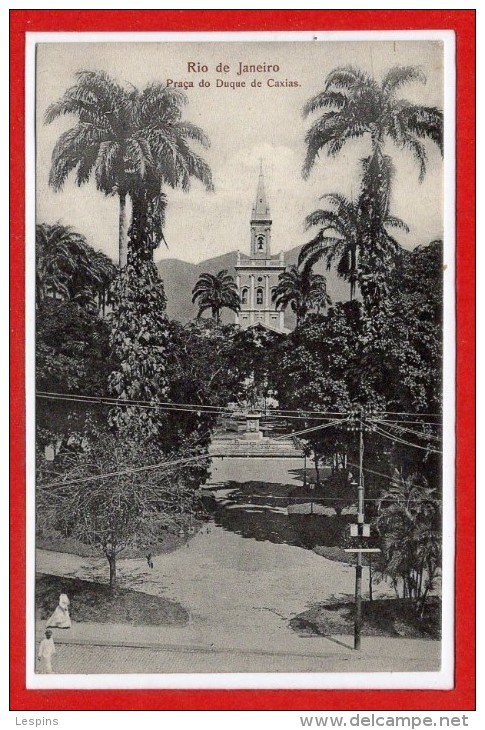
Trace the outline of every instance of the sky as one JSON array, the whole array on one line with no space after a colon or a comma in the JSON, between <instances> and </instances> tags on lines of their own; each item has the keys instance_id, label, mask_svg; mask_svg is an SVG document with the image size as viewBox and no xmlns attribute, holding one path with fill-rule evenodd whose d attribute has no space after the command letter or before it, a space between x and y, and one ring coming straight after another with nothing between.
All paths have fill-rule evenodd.
<instances>
[{"instance_id":1,"label":"sky","mask_svg":"<svg viewBox=\"0 0 485 730\"><path fill-rule=\"evenodd\" d=\"M200 150L212 169L215 191L208 192L196 181L188 193L169 189L165 235L169 248L162 246L155 252L155 259L176 258L195 263L237 249L249 254L251 208L255 198L261 158L272 217L272 253L288 250L309 240L310 234L304 230L304 217L320 206L319 196L338 191L352 197L358 193L360 161L368 152L368 139L347 143L335 159L321 154L307 180L303 180L301 170L305 154L305 133L316 115L304 119L301 112L304 103L323 88L326 75L337 66L355 65L380 79L394 65L420 65L427 78L426 86L418 82L405 86L399 95L415 103L443 108L442 43L427 41L309 41L279 42L183 43L179 42L44 43L37 46L36 87L36 119L37 147L36 208L37 222L61 222L83 233L91 245L118 260L118 199L103 196L92 181L78 189L71 176L61 192L54 192L47 184L52 150L59 135L75 123L75 117L66 117L46 126L42 121L46 108L73 84L78 70L104 70L121 83L143 87L152 82L192 82L195 86L184 89L189 99L183 117L202 127L211 140L210 150ZM395 170L390 211L408 223L410 234L399 233L400 243L408 249L443 236L443 161L437 148L429 143L427 173L422 184L418 179L418 167L411 155L389 143L385 151L392 156ZM240 63L274 68L238 74ZM218 79L227 82L245 82L245 88L217 87ZM298 82L297 86L268 86L269 80ZM218 63L229 66L229 72L217 71ZM262 84L258 87L250 86L253 80Z\"/></svg>"}]
</instances>

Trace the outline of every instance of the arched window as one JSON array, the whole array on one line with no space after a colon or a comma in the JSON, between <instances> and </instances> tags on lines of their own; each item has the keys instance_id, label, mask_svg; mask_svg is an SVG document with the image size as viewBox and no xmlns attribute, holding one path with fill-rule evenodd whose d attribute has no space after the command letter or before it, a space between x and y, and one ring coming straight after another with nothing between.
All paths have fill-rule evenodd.
<instances>
[{"instance_id":1,"label":"arched window","mask_svg":"<svg viewBox=\"0 0 485 730\"><path fill-rule=\"evenodd\" d=\"M263 288L258 288L256 291L256 304L258 305L262 305L263 303Z\"/></svg>"},{"instance_id":2,"label":"arched window","mask_svg":"<svg viewBox=\"0 0 485 730\"><path fill-rule=\"evenodd\" d=\"M243 288L241 292L241 302L243 305L247 305L248 303L248 290L247 288Z\"/></svg>"},{"instance_id":3,"label":"arched window","mask_svg":"<svg viewBox=\"0 0 485 730\"><path fill-rule=\"evenodd\" d=\"M257 247L258 251L263 251L264 249L264 237L263 235L259 235L257 239Z\"/></svg>"}]
</instances>

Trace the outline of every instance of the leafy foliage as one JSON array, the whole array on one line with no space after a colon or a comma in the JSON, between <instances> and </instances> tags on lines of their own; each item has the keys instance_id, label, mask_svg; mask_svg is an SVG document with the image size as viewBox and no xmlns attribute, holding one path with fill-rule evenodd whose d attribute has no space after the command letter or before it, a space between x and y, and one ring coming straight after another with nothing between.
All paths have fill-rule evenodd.
<instances>
[{"instance_id":1,"label":"leafy foliage","mask_svg":"<svg viewBox=\"0 0 485 730\"><path fill-rule=\"evenodd\" d=\"M170 346L167 357L167 374L169 385L168 400L180 404L189 404L195 407L191 410L184 410L183 406L168 413L164 431L164 440L177 447L192 435L200 444L207 446L212 432L219 418L218 408L227 406L240 392L245 373L243 364L239 361L238 330L234 325L219 326L211 319L201 319L183 325L176 321L169 322ZM196 411L198 404L201 410Z\"/></svg>"},{"instance_id":2,"label":"leafy foliage","mask_svg":"<svg viewBox=\"0 0 485 730\"><path fill-rule=\"evenodd\" d=\"M373 387L385 397L389 409L420 413L437 413L441 411L442 355L442 241L434 241L426 246L419 246L411 252L402 251L396 270L389 278L388 293L382 309L364 318L365 367L372 373Z\"/></svg>"},{"instance_id":3,"label":"leafy foliage","mask_svg":"<svg viewBox=\"0 0 485 730\"><path fill-rule=\"evenodd\" d=\"M380 534L383 553L381 561L381 570L391 578L397 590L401 582L403 598L412 598L419 615L423 614L426 599L433 585L441 563L441 516L440 503L435 490L428 488L425 482L414 474L406 479L396 475L389 486L381 495L378 514L375 524Z\"/></svg>"},{"instance_id":4,"label":"leafy foliage","mask_svg":"<svg viewBox=\"0 0 485 730\"><path fill-rule=\"evenodd\" d=\"M423 140L429 139L438 145L441 150L443 146L443 112L437 108L413 104L399 97L398 93L404 85L417 82L426 83L426 78L419 68L411 66L395 66L388 71L380 83L367 73L359 69L349 66L335 69L327 75L324 89L306 103L303 110L305 116L323 110L323 114L315 121L306 134L307 153L303 169L304 178L308 176L320 152L324 151L330 156L336 156L346 142L366 136L370 138L372 146L372 154L382 148L385 138L391 139L396 146L411 153L419 165L419 180L423 179L426 168L427 155Z\"/></svg>"},{"instance_id":5,"label":"leafy foliage","mask_svg":"<svg viewBox=\"0 0 485 730\"><path fill-rule=\"evenodd\" d=\"M166 358L169 345L169 328L165 311L166 301L163 285L153 261L144 257L142 248L131 249L127 266L120 271L112 286L113 312L109 317L111 349L120 366L109 375L109 389L111 394L122 399L155 404L167 400L168 386L166 371ZM110 413L110 424L122 431L126 430L131 437L138 438L140 443L162 439L164 417L162 409L134 404L115 408ZM136 218L130 232L133 237L137 237Z\"/></svg>"},{"instance_id":6,"label":"leafy foliage","mask_svg":"<svg viewBox=\"0 0 485 730\"><path fill-rule=\"evenodd\" d=\"M380 308L370 313L366 306L355 300L332 307L326 316L310 314L299 328L284 339L274 356L278 366L268 369L282 408L300 411L304 414L310 411L346 414L358 405L372 410L424 414L441 412L442 350L441 307L442 297L442 242L436 241L410 252L401 251L395 270L389 274L386 295ZM398 467L406 478L417 471L433 489L440 490L439 446L440 442L439 421L434 418L435 426L425 422L410 427L408 432L399 424L381 425L386 435L378 432L366 432L366 468L376 472L370 479L374 492L385 483L385 476ZM333 465L357 460L355 440L340 428L334 426L300 436L317 460ZM319 422L309 417L302 421L302 428L316 426Z\"/></svg>"},{"instance_id":7,"label":"leafy foliage","mask_svg":"<svg viewBox=\"0 0 485 730\"><path fill-rule=\"evenodd\" d=\"M220 321L220 315L223 308L227 308L236 313L240 311L240 301L236 284L233 277L228 274L227 270L221 270L215 275L207 273L202 273L195 285L192 292L192 303L197 302L198 308L198 312L197 317L200 318L204 311L211 310L212 317L218 325Z\"/></svg>"},{"instance_id":8,"label":"leafy foliage","mask_svg":"<svg viewBox=\"0 0 485 730\"><path fill-rule=\"evenodd\" d=\"M107 383L109 374L114 366L109 345L109 330L106 322L74 301L61 301L48 298L41 303L36 312L36 390L57 393L95 395L100 396L107 395ZM38 398L36 405L36 417L37 437L43 445L57 443L61 445L74 438L75 433L83 434L89 427L91 418L100 425L105 420L102 409L70 401L45 400Z\"/></svg>"},{"instance_id":9,"label":"leafy foliage","mask_svg":"<svg viewBox=\"0 0 485 730\"><path fill-rule=\"evenodd\" d=\"M36 226L36 302L38 306L48 297L72 300L93 311L99 308L104 308L109 287L115 273L115 267L109 258L99 251L95 251L87 242L84 236L78 233L71 228L58 223L51 225L43 223Z\"/></svg>"},{"instance_id":10,"label":"leafy foliage","mask_svg":"<svg viewBox=\"0 0 485 730\"><path fill-rule=\"evenodd\" d=\"M370 180L373 170L368 170L366 177L367 183L358 202L354 202L340 194L333 193L322 196L328 207L316 210L307 216L305 223L307 228L319 228L318 232L314 238L302 247L299 257L300 266L304 265L311 268L320 259L324 257L328 271L335 265L337 274L350 284L350 300L355 298L356 282L359 282L365 301L370 297L370 287L376 273L384 268L388 272L391 263L400 248L396 240L388 233L387 226L408 230L406 225L399 219L389 215L387 209L381 204L379 208L380 218L370 216L369 204ZM375 222L372 232L368 231L371 218ZM382 194L382 189L376 193Z\"/></svg>"},{"instance_id":11,"label":"leafy foliage","mask_svg":"<svg viewBox=\"0 0 485 730\"><path fill-rule=\"evenodd\" d=\"M94 177L97 188L106 195L118 194L120 201L120 265L124 267L127 261L123 229L126 197L136 198L145 193L154 202L157 223L156 234L159 242L162 238L166 201L164 186L188 191L193 178L201 181L209 191L213 188L211 172L206 162L190 147L193 141L204 147L209 147L209 140L200 128L182 119L182 111L188 100L184 93L158 83L149 85L142 90L122 86L103 71L81 71L76 74L76 83L65 91L62 97L47 109L44 120L48 124L65 115L77 117L77 123L59 137L53 151L49 181L54 190L60 190L70 174L74 173L76 184L81 186Z\"/></svg>"},{"instance_id":12,"label":"leafy foliage","mask_svg":"<svg viewBox=\"0 0 485 730\"><path fill-rule=\"evenodd\" d=\"M314 308L319 311L331 303L326 288L326 280L323 275L312 273L311 266L305 265L300 268L294 265L279 275L278 285L274 288L272 296L277 308L284 309L289 306L296 315L297 319L297 326L306 316L310 309Z\"/></svg>"},{"instance_id":13,"label":"leafy foliage","mask_svg":"<svg viewBox=\"0 0 485 730\"><path fill-rule=\"evenodd\" d=\"M190 478L190 470L182 464L170 466L173 454L162 459L156 446L146 446L141 452L139 441L106 434L102 440L93 441L87 450L73 455L64 455L54 468L62 470L62 479L53 475L53 467L44 464L38 473L37 488L38 529L55 529L101 551L107 558L110 569L110 587L116 586L116 563L118 555L129 546L149 549L161 541L164 530L176 530L189 525L198 502L194 485Z\"/></svg>"}]
</instances>

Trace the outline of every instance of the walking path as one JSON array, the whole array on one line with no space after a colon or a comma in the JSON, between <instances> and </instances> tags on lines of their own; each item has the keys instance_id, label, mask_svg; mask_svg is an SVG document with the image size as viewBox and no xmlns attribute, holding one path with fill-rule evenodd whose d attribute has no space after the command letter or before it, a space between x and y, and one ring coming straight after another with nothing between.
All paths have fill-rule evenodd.
<instances>
[{"instance_id":1,"label":"walking path","mask_svg":"<svg viewBox=\"0 0 485 730\"><path fill-rule=\"evenodd\" d=\"M178 551L153 557L154 568L149 569L144 559L119 560L119 579L122 586L170 598L182 604L191 613L187 626L138 627L129 625L74 624L72 630L55 639L78 644L76 651L97 669L79 671L109 671L100 667L115 661L116 651L132 652L126 671L163 671L153 667L165 666L164 671L189 671L170 667L194 666L193 671L211 671L214 664L223 667L220 671L257 671L356 671L356 661L361 671L377 666L383 670L405 671L438 669L440 642L401 639L373 638L363 642L364 651L358 657L351 649L351 637L300 637L289 628L288 620L314 603L336 596L347 596L353 592L355 570L350 566L328 560L308 550L292 546L245 538L212 524L207 532L206 527ZM108 582L107 560L84 558L69 554L37 550L37 572ZM384 583L375 589L376 596L391 593ZM98 647L92 655L82 649L86 645ZM99 655L112 658L98 664L93 659ZM111 671L123 671L115 662ZM138 661L144 669L135 670Z\"/></svg>"},{"instance_id":2,"label":"walking path","mask_svg":"<svg viewBox=\"0 0 485 730\"><path fill-rule=\"evenodd\" d=\"M132 646L112 644L92 643L88 635L84 644L66 637L61 641L56 638L57 652L54 659L54 673L59 674L132 674L139 673L154 674L187 673L296 672L393 672L436 671L439 666L439 643L405 639L377 638L363 638L361 652L354 652L350 647L350 637L336 637L332 640L321 637L308 640L305 649L298 654L241 650L217 650L208 648L158 645ZM95 624L83 624L87 634L92 632ZM310 651L309 643L318 643L318 651ZM106 635L106 626L97 625L99 631ZM40 630L36 639L40 640Z\"/></svg>"}]
</instances>

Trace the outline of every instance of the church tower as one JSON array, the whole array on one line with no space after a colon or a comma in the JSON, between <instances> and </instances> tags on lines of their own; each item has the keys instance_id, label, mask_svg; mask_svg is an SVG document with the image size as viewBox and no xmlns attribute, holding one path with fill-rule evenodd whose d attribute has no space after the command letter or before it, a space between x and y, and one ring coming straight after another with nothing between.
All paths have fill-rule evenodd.
<instances>
[{"instance_id":1,"label":"church tower","mask_svg":"<svg viewBox=\"0 0 485 730\"><path fill-rule=\"evenodd\" d=\"M250 253L249 257L242 255L238 251L236 269L236 281L241 302L241 311L236 317L236 323L245 328L258 324L281 332L285 332L283 311L277 311L272 298L274 289L277 285L279 276L285 269L282 251L276 258L271 256L271 230L272 222L269 204L267 199L263 171L261 162L255 202L253 206L250 222Z\"/></svg>"},{"instance_id":2,"label":"church tower","mask_svg":"<svg viewBox=\"0 0 485 730\"><path fill-rule=\"evenodd\" d=\"M251 229L251 257L254 261L258 259L263 260L271 259L271 228L272 222L269 207L266 196L263 173L261 164L255 203L252 210L252 215L250 223Z\"/></svg>"}]
</instances>

